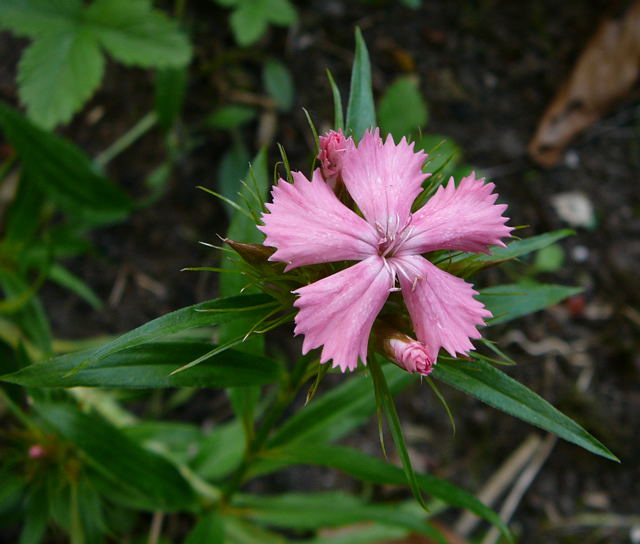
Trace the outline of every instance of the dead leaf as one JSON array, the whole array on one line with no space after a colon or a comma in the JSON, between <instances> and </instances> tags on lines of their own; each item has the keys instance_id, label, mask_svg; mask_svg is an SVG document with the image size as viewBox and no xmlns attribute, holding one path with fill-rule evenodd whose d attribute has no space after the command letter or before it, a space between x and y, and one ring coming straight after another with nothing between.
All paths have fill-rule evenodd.
<instances>
[{"instance_id":1,"label":"dead leaf","mask_svg":"<svg viewBox=\"0 0 640 544\"><path fill-rule=\"evenodd\" d=\"M606 113L613 104L625 96L630 90L640 74L640 1L636 1L626 12L621 19L606 19L602 23L581 54L569 78L560 89L545 112L529 145L529 154L536 162L545 167L555 166L561 159L564 149L575 135L589 126Z\"/></svg>"}]
</instances>

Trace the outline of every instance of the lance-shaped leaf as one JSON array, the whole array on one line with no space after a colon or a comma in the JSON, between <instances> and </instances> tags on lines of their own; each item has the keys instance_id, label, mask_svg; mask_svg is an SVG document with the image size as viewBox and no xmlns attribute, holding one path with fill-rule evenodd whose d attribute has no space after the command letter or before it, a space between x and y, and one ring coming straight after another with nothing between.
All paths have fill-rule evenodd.
<instances>
[{"instance_id":1,"label":"lance-shaped leaf","mask_svg":"<svg viewBox=\"0 0 640 544\"><path fill-rule=\"evenodd\" d=\"M492 313L494 317L486 321L490 325L508 322L519 317L530 314L556 304L565 299L581 292L583 288L577 287L569 287L561 285L543 284L527 281L516 284L508 284L482 289L478 297Z\"/></svg>"},{"instance_id":2,"label":"lance-shaped leaf","mask_svg":"<svg viewBox=\"0 0 640 544\"><path fill-rule=\"evenodd\" d=\"M356 139L360 139L366 130L376 126L376 119L372 88L370 61L366 45L359 28L356 28L355 35L356 48L351 80L351 84L347 110L346 129L352 131Z\"/></svg>"},{"instance_id":3,"label":"lance-shaped leaf","mask_svg":"<svg viewBox=\"0 0 640 544\"><path fill-rule=\"evenodd\" d=\"M59 434L78 448L87 460L98 472L120 488L137 497L140 504L145 504L150 508L164 510L188 510L193 507L196 494L174 465L166 459L139 446L118 429L96 415L85 413L70 405L39 402L34 405L40 416Z\"/></svg>"},{"instance_id":4,"label":"lance-shaped leaf","mask_svg":"<svg viewBox=\"0 0 640 544\"><path fill-rule=\"evenodd\" d=\"M496 408L554 434L587 450L611 460L618 461L617 457L610 452L606 447L573 420L566 416L537 394L488 363L478 360L467 362L448 361L444 358L434 368L432 376Z\"/></svg>"},{"instance_id":5,"label":"lance-shaped leaf","mask_svg":"<svg viewBox=\"0 0 640 544\"><path fill-rule=\"evenodd\" d=\"M309 444L299 443L264 452L254 469L256 474L265 474L264 467L268 467L272 460L281 466L290 465L314 465L338 469L362 481L378 484L407 485L407 479L403 470L383 460L348 447L315 443ZM447 481L425 474L416 474L417 485L424 491L452 506L465 508L495 525L501 530L506 537L511 538L509 531L496 513L465 490Z\"/></svg>"},{"instance_id":6,"label":"lance-shaped leaf","mask_svg":"<svg viewBox=\"0 0 640 544\"><path fill-rule=\"evenodd\" d=\"M5 381L31 387L74 387L79 386L94 387L143 388L182 387L238 387L250 385L262 385L278 381L281 369L278 363L270 359L233 350L225 351L181 372L172 374L176 369L209 352L213 346L206 342L183 342L148 343L111 354L99 359L91 365L74 372L77 367L91 355L92 350L60 356L38 364L28 366L18 372L0 377Z\"/></svg>"}]
</instances>

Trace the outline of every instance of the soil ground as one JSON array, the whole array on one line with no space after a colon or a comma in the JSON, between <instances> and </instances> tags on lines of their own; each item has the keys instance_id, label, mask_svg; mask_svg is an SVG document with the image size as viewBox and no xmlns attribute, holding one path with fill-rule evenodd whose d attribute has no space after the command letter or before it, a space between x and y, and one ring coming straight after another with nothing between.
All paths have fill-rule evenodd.
<instances>
[{"instance_id":1,"label":"soil ground","mask_svg":"<svg viewBox=\"0 0 640 544\"><path fill-rule=\"evenodd\" d=\"M621 465L602 460L566 442L558 442L514 514L521 543L630 542L632 527L605 527L640 511L640 312L638 269L640 262L640 94L636 92L572 143L567 162L545 171L526 158L526 146L545 107L601 18L613 9L607 1L427 1L415 12L398 2L355 2L324 0L299 3L299 22L290 29L273 28L257 47L235 56L224 10L208 2L189 2L184 19L196 43L180 134L189 148L177 162L165 193L154 205L136 212L125 223L94 232L97 255L68 263L108 302L102 312L91 311L80 299L50 285L42 292L57 337L80 338L122 332L173 309L216 296L215 278L178 271L183 267L212 264L219 256L197 244L198 240L214 241L227 225L224 211L215 200L194 188L198 184L215 185L217 167L230 142L226 134L203 127L203 118L239 88L260 95L259 62L271 54L286 61L297 87L292 114L279 114L269 156L276 161L275 140L283 144L294 169L306 169L312 146L302 107L306 107L319 127L328 127L333 111L324 69L329 68L346 95L352 59L354 25L359 25L369 46L377 97L399 74L416 73L429 108L428 132L449 136L463 149L465 162L488 174L508 207L513 224L530 225L519 234L524 237L567 226L551 204L553 196L566 191L584 192L596 211L597 225L561 242L566 258L561 271L537 277L542 280L584 287L583 297L488 332L519 364L507 371L587 427L621 458ZM454 437L444 411L424 383L401 401L401 413L417 467L478 491L517 447L536 429L443 387L456 419L457 431ZM110 63L102 88L63 133L93 155L105 148L151 108L152 75ZM164 157L162 133L154 130L109 164L108 174L133 194L144 194L143 180ZM315 471L292 472L264 483L272 493L311 484L319 489L351 484L338 475ZM16 54L24 42L3 33L2 97L14 102ZM216 395L199 394L181 416L200 421L221 405ZM349 440L364 451L377 451L377 431L374 424ZM586 514L603 515L595 527L571 524L571 519ZM487 283L514 279L494 270L481 280ZM251 124L242 135L253 146L257 125Z\"/></svg>"}]
</instances>

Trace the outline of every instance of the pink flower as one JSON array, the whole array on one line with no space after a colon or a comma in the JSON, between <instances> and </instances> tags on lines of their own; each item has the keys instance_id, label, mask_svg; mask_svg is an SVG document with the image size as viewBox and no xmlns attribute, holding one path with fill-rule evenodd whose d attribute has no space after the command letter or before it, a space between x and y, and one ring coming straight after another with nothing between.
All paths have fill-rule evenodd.
<instances>
[{"instance_id":1,"label":"pink flower","mask_svg":"<svg viewBox=\"0 0 640 544\"><path fill-rule=\"evenodd\" d=\"M383 348L387 356L400 367L411 373L417 373L421 375L426 376L432 372L435 362L424 344L404 334L398 334L386 339L385 339Z\"/></svg>"},{"instance_id":2,"label":"pink flower","mask_svg":"<svg viewBox=\"0 0 640 544\"><path fill-rule=\"evenodd\" d=\"M355 147L352 137L346 138L341 130L337 131L330 131L325 135L319 137L320 145L320 150L317 158L320 161L322 174L325 180L334 190L338 181L341 177L343 156L347 151L351 150Z\"/></svg>"},{"instance_id":3,"label":"pink flower","mask_svg":"<svg viewBox=\"0 0 640 544\"><path fill-rule=\"evenodd\" d=\"M361 142L342 156L342 177L346 188L363 217L340 202L317 168L310 181L300 172L293 173L293 184L282 180L272 189L273 202L267 205L268 213L262 214L264 225L259 227L266 235L264 244L277 249L270 259L287 263L286 270L313 264L346 261L359 261L334 274L294 291L298 296L295 334L304 334L303 353L322 346L321 363L333 360L333 367L354 370L359 358L366 364L368 340L373 323L392 291L401 290L418 340L426 347L429 358L434 362L441 347L454 356L474 348L469 339L480 337L477 328L492 314L473 296L477 293L469 283L442 270L420 255L437 250L488 252L488 245L504 245L500 240L511 232L502 214L507 205L497 205L492 183L486 184L472 174L462 180L457 189L452 178L446 187L441 186L423 207L412 213L411 208L427 176L421 172L426 155L421 151L415 152L404 138L396 145L390 135L383 144L377 130L365 134Z\"/></svg>"}]
</instances>

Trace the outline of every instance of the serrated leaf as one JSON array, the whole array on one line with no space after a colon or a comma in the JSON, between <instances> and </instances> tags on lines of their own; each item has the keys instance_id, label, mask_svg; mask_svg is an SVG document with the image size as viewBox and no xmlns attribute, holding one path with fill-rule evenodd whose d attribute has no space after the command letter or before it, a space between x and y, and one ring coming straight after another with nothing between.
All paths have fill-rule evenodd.
<instances>
[{"instance_id":1,"label":"serrated leaf","mask_svg":"<svg viewBox=\"0 0 640 544\"><path fill-rule=\"evenodd\" d=\"M280 365L271 359L234 350L228 350L186 370L173 374L175 370L208 352L215 346L202 342L151 342L109 355L86 367L74 372L77 367L95 354L95 350L63 355L38 364L28 366L16 373L0 377L4 381L31 387L79 387L152 388L175 387L242 387L276 382L280 377Z\"/></svg>"},{"instance_id":2,"label":"serrated leaf","mask_svg":"<svg viewBox=\"0 0 640 544\"><path fill-rule=\"evenodd\" d=\"M477 297L492 313L494 317L486 321L488 325L493 325L507 322L522 316L530 314L556 304L561 301L582 291L581 287L569 287L561 285L546 284L524 281L516 284L506 284L482 289Z\"/></svg>"},{"instance_id":3,"label":"serrated leaf","mask_svg":"<svg viewBox=\"0 0 640 544\"><path fill-rule=\"evenodd\" d=\"M403 136L407 137L427 124L428 117L427 106L420 92L416 79L410 76L404 76L399 78L388 87L378 106L378 118L380 127L386 132L392 134L397 141Z\"/></svg>"},{"instance_id":4,"label":"serrated leaf","mask_svg":"<svg viewBox=\"0 0 640 544\"><path fill-rule=\"evenodd\" d=\"M82 0L1 0L0 5L0 27L9 29L19 35L37 38L46 33L54 33L64 31L72 31L82 10Z\"/></svg>"},{"instance_id":5,"label":"serrated leaf","mask_svg":"<svg viewBox=\"0 0 640 544\"><path fill-rule=\"evenodd\" d=\"M101 81L104 70L104 60L94 37L88 32L78 28L73 31L47 34L39 38L28 47L21 58L18 69L18 78L20 98L26 105L29 117L37 124L50 129L61 122L67 122L93 93Z\"/></svg>"},{"instance_id":6,"label":"serrated leaf","mask_svg":"<svg viewBox=\"0 0 640 544\"><path fill-rule=\"evenodd\" d=\"M619 461L606 447L575 422L563 414L541 397L490 364L477 359L473 363L442 360L434 368L432 376L494 407L542 429L552 433L593 453L615 461Z\"/></svg>"},{"instance_id":7,"label":"serrated leaf","mask_svg":"<svg viewBox=\"0 0 640 544\"><path fill-rule=\"evenodd\" d=\"M352 71L350 93L348 102L346 124L347 130L351 130L356 140L360 139L366 130L376 126L376 118L373 97L370 62L367 48L360 29L356 27L355 36L355 56Z\"/></svg>"},{"instance_id":8,"label":"serrated leaf","mask_svg":"<svg viewBox=\"0 0 640 544\"><path fill-rule=\"evenodd\" d=\"M275 59L269 59L263 66L263 80L265 88L271 97L275 100L278 107L281 111L289 111L293 105L294 95L294 87L292 75L285 65L281 62Z\"/></svg>"},{"instance_id":9,"label":"serrated leaf","mask_svg":"<svg viewBox=\"0 0 640 544\"><path fill-rule=\"evenodd\" d=\"M87 156L77 147L54 134L44 131L4 104L0 103L0 127L18 154L29 177L29 181L37 184L39 189L66 212L76 216L89 225L116 221L126 216L132 207L130 199L111 181L95 172Z\"/></svg>"},{"instance_id":10,"label":"serrated leaf","mask_svg":"<svg viewBox=\"0 0 640 544\"><path fill-rule=\"evenodd\" d=\"M84 12L84 20L91 28L91 32L108 53L124 64L148 67L182 67L187 65L191 57L191 47L187 38L179 29L176 23L163 13L152 8L152 4L147 0L96 0Z\"/></svg>"},{"instance_id":11,"label":"serrated leaf","mask_svg":"<svg viewBox=\"0 0 640 544\"><path fill-rule=\"evenodd\" d=\"M119 430L96 415L84 413L69 405L38 402L34 404L39 415L60 435L80 449L94 468L119 486L128 489L151 507L162 510L187 510L194 506L195 493L173 464L164 458L139 446Z\"/></svg>"}]
</instances>

